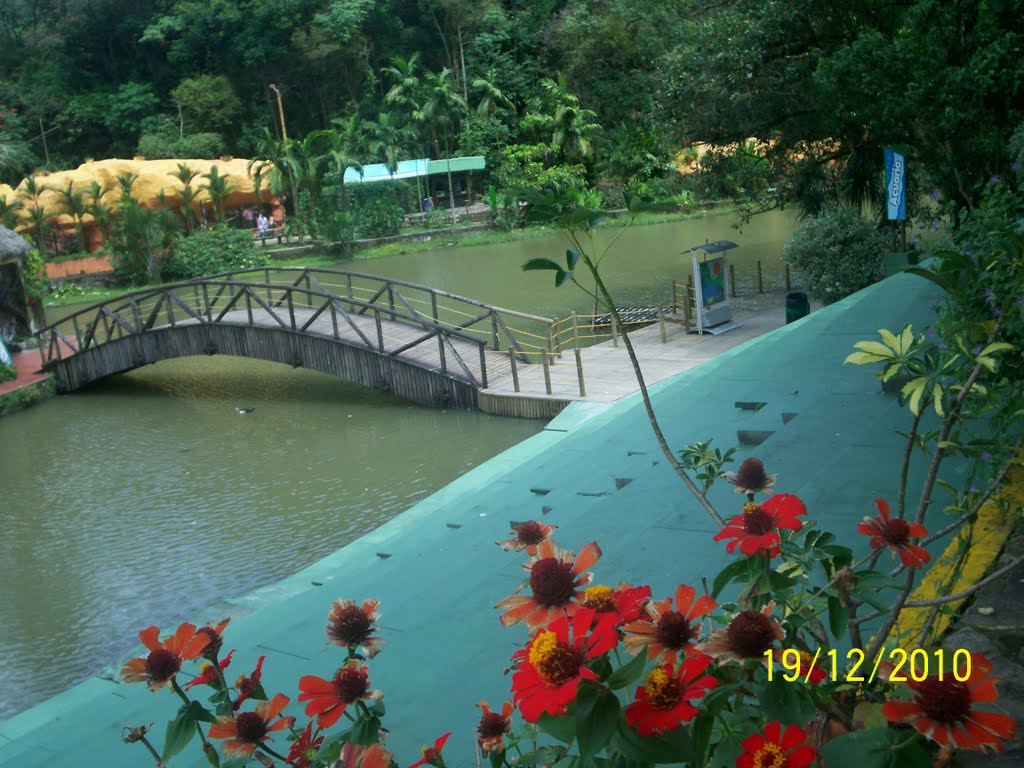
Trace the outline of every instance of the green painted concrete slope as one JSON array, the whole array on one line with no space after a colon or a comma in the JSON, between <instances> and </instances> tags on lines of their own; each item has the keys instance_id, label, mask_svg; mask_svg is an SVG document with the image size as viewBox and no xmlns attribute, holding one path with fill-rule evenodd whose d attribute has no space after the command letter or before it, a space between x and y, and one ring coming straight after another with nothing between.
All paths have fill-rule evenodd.
<instances>
[{"instance_id":1,"label":"green painted concrete slope","mask_svg":"<svg viewBox=\"0 0 1024 768\"><path fill-rule=\"evenodd\" d=\"M298 714L296 682L303 673L331 677L342 658L339 649L326 644L323 632L329 602L340 597L380 599L386 648L371 664L370 684L385 691L390 746L407 765L419 757L419 747L447 731L454 731L445 754L451 768L474 767L475 703L483 697L497 705L508 695L510 679L502 674L525 629L502 629L492 604L509 594L523 577L524 556L502 552L493 542L507 537L510 521L538 518L557 525L556 542L573 550L596 538L605 553L596 567L596 583L651 583L656 599L669 594L678 583L710 578L728 561L723 545L713 543L714 526L683 488L657 448L638 395L603 410L574 405L544 431L471 472L391 522L290 579L209 612L202 620L233 614L226 647L238 649L228 679L249 670L258 655L266 655L264 687L293 697L288 713ZM874 337L876 329L930 321L933 289L921 279L897 276L653 388L656 408L672 447L711 437L723 448L736 445L738 429L774 433L756 449L741 449L738 459L757 454L779 478L777 490L796 493L808 503L809 514L861 551L868 542L854 532L857 521L874 512L873 497L894 497L902 445L893 430L908 424L893 395L884 395L871 370L841 364L855 341ZM0 725L0 766L146 766L144 749L120 744L122 726L161 721L175 708L171 695L151 695L142 687L94 679ZM741 498L723 484L711 497L726 517L738 512ZM736 402L765 402L758 412L737 409ZM199 753L174 765L206 765Z\"/></svg>"}]
</instances>

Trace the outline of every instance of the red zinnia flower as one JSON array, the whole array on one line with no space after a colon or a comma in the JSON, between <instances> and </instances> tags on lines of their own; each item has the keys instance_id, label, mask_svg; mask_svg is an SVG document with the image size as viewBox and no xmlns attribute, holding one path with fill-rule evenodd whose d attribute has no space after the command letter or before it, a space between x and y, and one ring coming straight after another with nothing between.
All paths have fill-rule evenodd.
<instances>
[{"instance_id":1,"label":"red zinnia flower","mask_svg":"<svg viewBox=\"0 0 1024 768\"><path fill-rule=\"evenodd\" d=\"M590 583L592 575L583 572L597 562L602 552L595 541L585 545L578 556L568 550L559 550L551 539L546 539L538 546L538 554L527 562L523 567L530 572L529 584L533 593L530 597L514 594L500 601L495 607L508 609L500 618L503 625L507 627L524 620L531 631L546 625L559 616L572 616L578 607L578 600L583 597L583 592L578 590Z\"/></svg>"},{"instance_id":2,"label":"red zinnia flower","mask_svg":"<svg viewBox=\"0 0 1024 768\"><path fill-rule=\"evenodd\" d=\"M728 525L713 538L717 542L726 539L733 539L727 544L726 551L731 554L738 545L742 554L750 556L760 552L766 552L770 558L778 555L781 540L778 531L784 529L799 531L802 527L802 522L797 518L806 513L806 507L798 497L790 494L775 494L762 504L749 502L744 505L743 513L729 521Z\"/></svg>"},{"instance_id":3,"label":"red zinnia flower","mask_svg":"<svg viewBox=\"0 0 1024 768\"><path fill-rule=\"evenodd\" d=\"M874 502L880 513L876 518L864 517L857 527L859 533L871 537L870 544L874 550L887 546L894 556L898 556L906 568L921 568L930 561L930 554L921 547L910 542L910 538L919 538L927 535L927 531L923 525L908 523L900 518L891 518L890 507L884 499L875 499Z\"/></svg>"},{"instance_id":4,"label":"red zinnia flower","mask_svg":"<svg viewBox=\"0 0 1024 768\"><path fill-rule=\"evenodd\" d=\"M220 676L217 671L219 666L221 672L229 666L232 656L235 651L231 650L224 659L220 660L216 666L210 663L204 663L201 668L199 675L190 681L184 684L183 688L186 692L193 687L199 685L210 685L214 687L219 687Z\"/></svg>"},{"instance_id":5,"label":"red zinnia flower","mask_svg":"<svg viewBox=\"0 0 1024 768\"><path fill-rule=\"evenodd\" d=\"M986 746L1000 752L1003 745L1001 740L1013 739L1016 727L1013 718L1003 714L975 711L972 706L978 702L991 702L999 698L994 685L999 679L991 677L992 664L985 656L972 652L968 680L960 682L948 671L940 681L939 675L930 676L920 683L908 678L903 684L915 692L912 700L894 700L883 703L882 712L890 722L909 723L929 739L944 747L952 746L980 751ZM887 671L891 673L891 665L886 664Z\"/></svg>"},{"instance_id":6,"label":"red zinnia flower","mask_svg":"<svg viewBox=\"0 0 1024 768\"><path fill-rule=\"evenodd\" d=\"M716 608L717 604L711 596L704 595L695 600L696 592L694 588L686 585L678 585L675 595L676 610L672 610L672 598L647 603L644 610L649 618L626 624L624 642L627 652L635 656L646 648L649 659L657 659L661 662L677 662L680 654L684 655L693 648L693 641L698 638L700 619Z\"/></svg>"},{"instance_id":7,"label":"red zinnia flower","mask_svg":"<svg viewBox=\"0 0 1024 768\"><path fill-rule=\"evenodd\" d=\"M775 607L774 600L763 607L761 611L745 610L734 616L727 626L714 632L707 641L696 646L696 650L712 657L720 662L754 660L759 661L767 666L768 660L765 652L774 646L774 641L782 641L785 635L779 623L770 617Z\"/></svg>"},{"instance_id":8,"label":"red zinnia flower","mask_svg":"<svg viewBox=\"0 0 1024 768\"><path fill-rule=\"evenodd\" d=\"M535 555L539 544L550 536L557 526L549 525L531 520L515 524L511 533L512 539L496 542L505 551L525 549L530 556Z\"/></svg>"},{"instance_id":9,"label":"red zinnia flower","mask_svg":"<svg viewBox=\"0 0 1024 768\"><path fill-rule=\"evenodd\" d=\"M289 697L279 693L272 700L259 702L254 712L239 713L229 717L219 715L217 723L210 725L209 738L228 739L224 744L224 753L228 756L252 756L257 745L267 740L271 732L290 727L294 722L294 717L278 717L289 701Z\"/></svg>"},{"instance_id":10,"label":"red zinnia flower","mask_svg":"<svg viewBox=\"0 0 1024 768\"><path fill-rule=\"evenodd\" d=\"M618 617L617 626L640 619L644 606L648 603L652 591L649 586L634 587L630 585L621 583L616 589L601 585L590 586L584 592L584 596L581 602L584 607L591 608L600 613L616 613Z\"/></svg>"},{"instance_id":11,"label":"red zinnia flower","mask_svg":"<svg viewBox=\"0 0 1024 768\"><path fill-rule=\"evenodd\" d=\"M807 733L793 724L781 733L781 722L773 721L766 726L763 734L755 733L741 742L744 752L737 759L735 768L807 768L815 759L818 753L813 747L806 745Z\"/></svg>"},{"instance_id":12,"label":"red zinnia flower","mask_svg":"<svg viewBox=\"0 0 1024 768\"><path fill-rule=\"evenodd\" d=\"M477 730L477 738L483 752L494 752L499 753L505 751L503 736L511 732L511 715L513 711L513 704L511 700L506 701L503 705L500 713L491 711L485 699L477 705L483 712Z\"/></svg>"},{"instance_id":13,"label":"red zinnia flower","mask_svg":"<svg viewBox=\"0 0 1024 768\"><path fill-rule=\"evenodd\" d=\"M701 697L719 684L714 677L702 675L712 661L709 656L694 656L686 659L676 670L671 662L654 669L646 676L645 684L636 690L636 700L626 708L627 723L635 728L641 736L659 735L675 729L690 721L698 714L698 709L689 702Z\"/></svg>"},{"instance_id":14,"label":"red zinnia flower","mask_svg":"<svg viewBox=\"0 0 1024 768\"><path fill-rule=\"evenodd\" d=\"M299 737L292 742L285 762L293 768L307 768L315 757L324 739L318 727L315 735L312 730L312 722L310 722Z\"/></svg>"},{"instance_id":15,"label":"red zinnia flower","mask_svg":"<svg viewBox=\"0 0 1024 768\"><path fill-rule=\"evenodd\" d=\"M615 626L617 616L613 614L598 614L591 609L580 608L572 618L570 639L570 621L566 616L556 620L545 630L538 632L526 647L512 655L517 668L513 676L512 689L515 701L524 719L535 723L543 712L553 715L564 714L568 704L574 700L580 681L584 679L597 680L599 676L585 666L585 662L606 653L617 645L618 637Z\"/></svg>"},{"instance_id":16,"label":"red zinnia flower","mask_svg":"<svg viewBox=\"0 0 1024 768\"><path fill-rule=\"evenodd\" d=\"M815 662L813 655L805 651L798 651L800 663L798 673L801 680L808 681L813 684L818 684L826 678L827 674L825 669Z\"/></svg>"},{"instance_id":17,"label":"red zinnia flower","mask_svg":"<svg viewBox=\"0 0 1024 768\"><path fill-rule=\"evenodd\" d=\"M380 700L383 694L379 691L370 691L366 665L361 665L357 659L350 659L337 672L332 680L327 680L314 676L302 676L299 682L300 694L298 698L299 702L309 701L304 712L308 716L318 715L317 724L322 728L329 728L341 717L347 706L359 700Z\"/></svg>"},{"instance_id":18,"label":"red zinnia flower","mask_svg":"<svg viewBox=\"0 0 1024 768\"><path fill-rule=\"evenodd\" d=\"M233 706L236 711L244 701L251 697L258 698L265 698L261 686L261 669L266 657L261 655L258 660L256 666L250 675L241 675L236 681L235 688L239 691L240 695Z\"/></svg>"},{"instance_id":19,"label":"red zinnia flower","mask_svg":"<svg viewBox=\"0 0 1024 768\"><path fill-rule=\"evenodd\" d=\"M444 768L444 761L441 755L441 750L451 734L450 732L437 738L432 747L423 746L422 751L422 759L408 768L418 768L427 764Z\"/></svg>"},{"instance_id":20,"label":"red zinnia flower","mask_svg":"<svg viewBox=\"0 0 1024 768\"><path fill-rule=\"evenodd\" d=\"M379 600L365 600L361 607L352 599L340 599L333 602L329 615L326 630L328 641L348 650L361 646L369 659L373 658L379 651L378 643L383 642L382 638L370 636L378 629L373 624L380 616L378 609Z\"/></svg>"},{"instance_id":21,"label":"red zinnia flower","mask_svg":"<svg viewBox=\"0 0 1024 768\"><path fill-rule=\"evenodd\" d=\"M195 624L183 623L177 629L174 634L162 642L158 641L159 629L155 626L151 626L139 633L139 638L150 653L145 657L140 657L129 660L121 670L121 677L124 682L131 683L147 681L150 690L155 691L169 683L180 670L183 661L192 660L201 654L209 642L209 638L204 634L197 634Z\"/></svg>"},{"instance_id":22,"label":"red zinnia flower","mask_svg":"<svg viewBox=\"0 0 1024 768\"><path fill-rule=\"evenodd\" d=\"M379 743L368 746L355 744L351 742L346 742L341 751L340 760L333 764L332 768L388 768L392 763L392 753Z\"/></svg>"}]
</instances>

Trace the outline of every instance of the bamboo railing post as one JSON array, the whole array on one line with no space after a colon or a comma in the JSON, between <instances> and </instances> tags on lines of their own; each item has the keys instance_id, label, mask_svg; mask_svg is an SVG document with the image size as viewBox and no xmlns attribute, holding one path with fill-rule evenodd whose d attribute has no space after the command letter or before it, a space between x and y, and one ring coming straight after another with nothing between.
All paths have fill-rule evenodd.
<instances>
[{"instance_id":1,"label":"bamboo railing post","mask_svg":"<svg viewBox=\"0 0 1024 768\"><path fill-rule=\"evenodd\" d=\"M586 391L584 379L584 372L581 354L581 351L577 346L574 351L575 353L579 392L581 397L586 397Z\"/></svg>"},{"instance_id":2,"label":"bamboo railing post","mask_svg":"<svg viewBox=\"0 0 1024 768\"><path fill-rule=\"evenodd\" d=\"M555 353L554 348L554 344L551 325L549 324L546 329L547 343L547 350L549 354L554 355ZM559 357L561 356L559 353Z\"/></svg>"},{"instance_id":3,"label":"bamboo railing post","mask_svg":"<svg viewBox=\"0 0 1024 768\"><path fill-rule=\"evenodd\" d=\"M294 304L293 295L293 291L289 290L287 294L287 303L291 327L294 331L296 327L296 322Z\"/></svg>"},{"instance_id":4,"label":"bamboo railing post","mask_svg":"<svg viewBox=\"0 0 1024 768\"><path fill-rule=\"evenodd\" d=\"M267 298L268 304L272 299L272 294L270 276L270 272L269 268L264 270L264 274L267 292Z\"/></svg>"},{"instance_id":5,"label":"bamboo railing post","mask_svg":"<svg viewBox=\"0 0 1024 768\"><path fill-rule=\"evenodd\" d=\"M511 367L514 390L518 394L520 391L519 377L518 373L517 362L513 349L508 349Z\"/></svg>"},{"instance_id":6,"label":"bamboo railing post","mask_svg":"<svg viewBox=\"0 0 1024 768\"><path fill-rule=\"evenodd\" d=\"M254 323L252 307L251 296L250 292L248 288L243 288L244 293L245 293L247 310L248 320L248 325L252 326ZM289 299L290 297L290 291L289 293Z\"/></svg>"},{"instance_id":7,"label":"bamboo railing post","mask_svg":"<svg viewBox=\"0 0 1024 768\"><path fill-rule=\"evenodd\" d=\"M787 264L785 267L785 288L788 293L791 289L791 274L789 265Z\"/></svg>"},{"instance_id":8,"label":"bamboo railing post","mask_svg":"<svg viewBox=\"0 0 1024 768\"><path fill-rule=\"evenodd\" d=\"M498 350L500 349L498 342L498 326L496 313L493 308L490 311L492 326L492 333L493 349Z\"/></svg>"},{"instance_id":9,"label":"bamboo railing post","mask_svg":"<svg viewBox=\"0 0 1024 768\"><path fill-rule=\"evenodd\" d=\"M758 292L763 294L763 278L761 262L759 259L756 263L757 270Z\"/></svg>"},{"instance_id":10,"label":"bamboo railing post","mask_svg":"<svg viewBox=\"0 0 1024 768\"><path fill-rule=\"evenodd\" d=\"M542 352L543 356L543 360L542 360L546 394L551 395L552 391L550 375L550 369L546 353Z\"/></svg>"},{"instance_id":11,"label":"bamboo railing post","mask_svg":"<svg viewBox=\"0 0 1024 768\"><path fill-rule=\"evenodd\" d=\"M378 352L384 352L384 344L381 317L379 308L376 308L374 312L378 344Z\"/></svg>"},{"instance_id":12,"label":"bamboo railing post","mask_svg":"<svg viewBox=\"0 0 1024 768\"><path fill-rule=\"evenodd\" d=\"M737 297L736 288L735 275L734 264L729 264L729 273L730 291L732 299Z\"/></svg>"},{"instance_id":13,"label":"bamboo railing post","mask_svg":"<svg viewBox=\"0 0 1024 768\"><path fill-rule=\"evenodd\" d=\"M353 299L353 294L352 277L350 273L346 273L346 281L347 299Z\"/></svg>"},{"instance_id":14,"label":"bamboo railing post","mask_svg":"<svg viewBox=\"0 0 1024 768\"><path fill-rule=\"evenodd\" d=\"M80 349L81 349L82 341L78 318L77 314L73 319L73 326L76 340ZM59 348L59 340L58 342L58 350Z\"/></svg>"},{"instance_id":15,"label":"bamboo railing post","mask_svg":"<svg viewBox=\"0 0 1024 768\"><path fill-rule=\"evenodd\" d=\"M444 339L441 331L437 331L437 337L439 348L439 353L441 369L441 373L447 373L446 358L444 348Z\"/></svg>"},{"instance_id":16,"label":"bamboo railing post","mask_svg":"<svg viewBox=\"0 0 1024 768\"><path fill-rule=\"evenodd\" d=\"M571 314L572 330L572 343L574 349L579 350L578 327L578 320L576 312L574 310Z\"/></svg>"},{"instance_id":17,"label":"bamboo railing post","mask_svg":"<svg viewBox=\"0 0 1024 768\"><path fill-rule=\"evenodd\" d=\"M659 304L657 308L659 320L661 343L667 343L667 332L664 308Z\"/></svg>"},{"instance_id":18,"label":"bamboo railing post","mask_svg":"<svg viewBox=\"0 0 1024 768\"><path fill-rule=\"evenodd\" d=\"M486 344L480 341L479 346L480 363L481 369L482 389L488 389L488 380L486 366L486 356L485 352L486 348Z\"/></svg>"},{"instance_id":19,"label":"bamboo railing post","mask_svg":"<svg viewBox=\"0 0 1024 768\"><path fill-rule=\"evenodd\" d=\"M204 282L202 287L203 291L203 299L207 317L207 322L212 322L212 308L210 304L208 288L208 284Z\"/></svg>"},{"instance_id":20,"label":"bamboo railing post","mask_svg":"<svg viewBox=\"0 0 1024 768\"><path fill-rule=\"evenodd\" d=\"M438 309L437 296L436 292L432 291L431 294L432 320L433 319L435 323L439 323L439 316Z\"/></svg>"},{"instance_id":21,"label":"bamboo railing post","mask_svg":"<svg viewBox=\"0 0 1024 768\"><path fill-rule=\"evenodd\" d=\"M614 315L610 314L611 331L613 343L613 347L617 348L619 346L618 339L618 333L617 324Z\"/></svg>"}]
</instances>

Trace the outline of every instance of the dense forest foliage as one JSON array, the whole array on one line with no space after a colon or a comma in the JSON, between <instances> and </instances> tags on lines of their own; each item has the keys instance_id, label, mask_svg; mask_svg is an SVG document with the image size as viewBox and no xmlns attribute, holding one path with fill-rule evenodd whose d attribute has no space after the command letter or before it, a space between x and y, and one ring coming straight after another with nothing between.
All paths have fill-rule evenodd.
<instances>
[{"instance_id":1,"label":"dense forest foliage","mask_svg":"<svg viewBox=\"0 0 1024 768\"><path fill-rule=\"evenodd\" d=\"M812 213L832 200L879 200L883 145L906 145L916 189L938 188L961 207L972 208L986 181L1018 160L1024 105L1024 1L1008 0L520 0L3 0L0 11L0 180L16 183L32 169L72 167L85 159L141 154L150 157L269 157L279 151L284 127L299 163L306 141L318 141L317 157L331 157L334 166L428 156L484 154L498 186L566 179L638 187L656 194L681 150L699 141L732 148L710 154L705 194L743 197L753 210L794 202ZM279 91L285 119L283 127L276 110Z\"/></svg>"}]
</instances>

